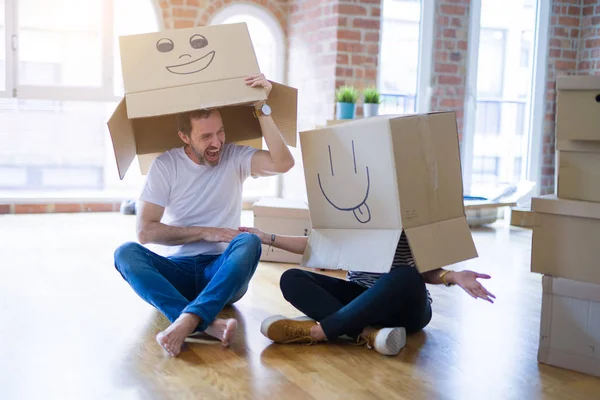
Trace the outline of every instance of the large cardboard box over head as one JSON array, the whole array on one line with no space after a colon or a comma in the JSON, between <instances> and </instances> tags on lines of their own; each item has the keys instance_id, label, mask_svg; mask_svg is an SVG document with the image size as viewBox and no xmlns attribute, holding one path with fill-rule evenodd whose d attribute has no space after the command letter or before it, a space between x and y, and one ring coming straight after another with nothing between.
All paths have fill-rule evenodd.
<instances>
[{"instance_id":1,"label":"large cardboard box over head","mask_svg":"<svg viewBox=\"0 0 600 400\"><path fill-rule=\"evenodd\" d=\"M557 78L556 135L557 140L600 140L600 77L596 76L563 76Z\"/></svg>"},{"instance_id":2,"label":"large cardboard box over head","mask_svg":"<svg viewBox=\"0 0 600 400\"><path fill-rule=\"evenodd\" d=\"M600 377L600 285L554 277L545 276L542 278L543 292L538 353L538 361L547 364Z\"/></svg>"},{"instance_id":3,"label":"large cardboard box over head","mask_svg":"<svg viewBox=\"0 0 600 400\"><path fill-rule=\"evenodd\" d=\"M338 269L384 273L389 271L401 233L405 231L419 271L424 272L476 257L477 253L465 216L460 156L455 114L450 112L419 115L372 117L300 133L301 146L312 229L301 265L315 268Z\"/></svg>"},{"instance_id":4,"label":"large cardboard box over head","mask_svg":"<svg viewBox=\"0 0 600 400\"><path fill-rule=\"evenodd\" d=\"M265 232L281 235L298 236L308 236L311 228L308 206L305 201L277 198L262 198L253 204L254 226L255 227ZM303 255L293 253L267 245L262 245L261 261L265 261L300 264Z\"/></svg>"},{"instance_id":5,"label":"large cardboard box over head","mask_svg":"<svg viewBox=\"0 0 600 400\"><path fill-rule=\"evenodd\" d=\"M557 182L557 194L559 198L587 201L600 202L600 141L583 141L559 140L557 143L557 161L558 165ZM600 131L600 125L596 128Z\"/></svg>"},{"instance_id":6,"label":"large cardboard box over head","mask_svg":"<svg viewBox=\"0 0 600 400\"><path fill-rule=\"evenodd\" d=\"M125 94L108 122L119 173L122 180L134 157L138 156L142 173L146 173L152 160L160 153L183 144L177 134L176 113L200 109L220 108L226 135L226 141L262 147L261 130L258 120L254 117L252 105L267 98L263 88L253 88L245 84L245 76L261 73L247 27L245 23L219 25L170 30L152 33L119 37L122 70ZM273 119L282 133L288 145L295 146L297 130L297 90L272 81L273 88L267 101L272 110Z\"/></svg>"},{"instance_id":7,"label":"large cardboard box over head","mask_svg":"<svg viewBox=\"0 0 600 400\"><path fill-rule=\"evenodd\" d=\"M563 278L600 284L600 248L599 244L600 232L600 203L560 199L553 195L533 197L531 210L535 212L532 239L531 272L540 273Z\"/></svg>"}]
</instances>

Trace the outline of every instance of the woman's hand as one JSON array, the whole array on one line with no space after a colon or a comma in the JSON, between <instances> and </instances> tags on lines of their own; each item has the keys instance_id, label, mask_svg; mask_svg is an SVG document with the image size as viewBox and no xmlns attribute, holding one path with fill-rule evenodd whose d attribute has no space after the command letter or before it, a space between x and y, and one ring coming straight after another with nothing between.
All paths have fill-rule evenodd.
<instances>
[{"instance_id":1,"label":"woman's hand","mask_svg":"<svg viewBox=\"0 0 600 400\"><path fill-rule=\"evenodd\" d=\"M488 279L492 278L488 275L478 273L468 270L462 271L453 271L447 275L447 280L452 283L454 283L459 286L473 298L481 298L492 303L495 296L482 286L477 280L477 278Z\"/></svg>"},{"instance_id":2,"label":"woman's hand","mask_svg":"<svg viewBox=\"0 0 600 400\"><path fill-rule=\"evenodd\" d=\"M256 228L250 227L238 227L239 231L254 234L258 236L263 244L270 244L271 240L271 235L264 232Z\"/></svg>"}]
</instances>

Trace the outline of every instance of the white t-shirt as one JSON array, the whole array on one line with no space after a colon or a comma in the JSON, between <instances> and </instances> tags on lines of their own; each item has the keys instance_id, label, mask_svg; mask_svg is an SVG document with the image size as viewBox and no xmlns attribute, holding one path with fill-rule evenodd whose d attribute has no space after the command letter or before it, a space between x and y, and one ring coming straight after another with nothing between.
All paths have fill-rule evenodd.
<instances>
[{"instance_id":1,"label":"white t-shirt","mask_svg":"<svg viewBox=\"0 0 600 400\"><path fill-rule=\"evenodd\" d=\"M192 161L185 153L183 146L166 151L154 160L149 170L140 199L166 208L161 223L174 226L188 226L219 227L237 229L240 223L243 182L251 175L251 158L258 149L229 143L223 146L221 160L217 166L199 165ZM153 246L153 250L164 256L185 256L203 254L222 254L229 243L214 243L201 241L177 246Z\"/></svg>"}]
</instances>

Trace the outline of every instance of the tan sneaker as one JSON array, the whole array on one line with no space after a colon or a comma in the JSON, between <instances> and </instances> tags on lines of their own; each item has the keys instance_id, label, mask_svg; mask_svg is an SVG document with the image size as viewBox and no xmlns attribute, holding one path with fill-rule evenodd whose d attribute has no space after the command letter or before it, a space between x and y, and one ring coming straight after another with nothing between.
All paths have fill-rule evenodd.
<instances>
[{"instance_id":1,"label":"tan sneaker","mask_svg":"<svg viewBox=\"0 0 600 400\"><path fill-rule=\"evenodd\" d=\"M313 326L317 325L317 322L307 317L301 317L292 319L279 315L266 318L261 325L261 333L268 338L277 343L285 344L296 343L303 343L312 344L317 342L310 336L310 331Z\"/></svg>"},{"instance_id":2,"label":"tan sneaker","mask_svg":"<svg viewBox=\"0 0 600 400\"><path fill-rule=\"evenodd\" d=\"M406 343L406 333L405 328L401 327L395 328L383 328L378 330L374 330L366 335L361 334L356 342L361 345L366 345L370 349L374 349L379 353L385 355L397 355Z\"/></svg>"}]
</instances>

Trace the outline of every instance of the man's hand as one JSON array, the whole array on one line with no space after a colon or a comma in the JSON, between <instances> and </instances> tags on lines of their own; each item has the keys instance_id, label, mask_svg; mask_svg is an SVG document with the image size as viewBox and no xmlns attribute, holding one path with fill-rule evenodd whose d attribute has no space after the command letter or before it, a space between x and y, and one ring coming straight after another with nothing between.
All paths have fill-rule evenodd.
<instances>
[{"instance_id":1,"label":"man's hand","mask_svg":"<svg viewBox=\"0 0 600 400\"><path fill-rule=\"evenodd\" d=\"M474 298L481 298L493 304L491 297L495 299L495 296L484 288L477 280L477 278L488 279L492 278L489 275L477 273L472 271L465 270L463 271L453 271L447 275L447 280L452 283L454 283L461 287L467 293Z\"/></svg>"},{"instance_id":2,"label":"man's hand","mask_svg":"<svg viewBox=\"0 0 600 400\"><path fill-rule=\"evenodd\" d=\"M261 87L265 90L267 97L268 97L272 89L272 84L265 78L264 74L256 74L258 75L254 75L248 76L245 80L246 84L252 87Z\"/></svg>"},{"instance_id":3,"label":"man's hand","mask_svg":"<svg viewBox=\"0 0 600 400\"><path fill-rule=\"evenodd\" d=\"M204 228L205 230L203 237L204 240L210 242L231 242L241 231L233 229L225 228Z\"/></svg>"}]
</instances>

